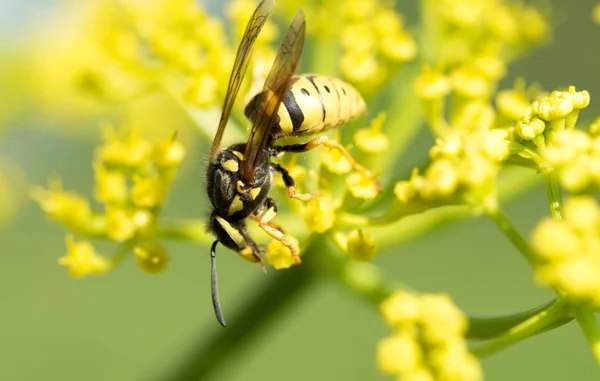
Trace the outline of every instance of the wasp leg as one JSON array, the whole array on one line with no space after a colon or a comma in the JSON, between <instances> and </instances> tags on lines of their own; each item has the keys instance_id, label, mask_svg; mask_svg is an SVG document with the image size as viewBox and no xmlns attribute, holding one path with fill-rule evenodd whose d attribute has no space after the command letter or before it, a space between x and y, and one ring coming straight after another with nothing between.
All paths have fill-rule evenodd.
<instances>
[{"instance_id":1,"label":"wasp leg","mask_svg":"<svg viewBox=\"0 0 600 381\"><path fill-rule=\"evenodd\" d=\"M302 263L299 255L299 248L296 243L288 239L281 228L270 221L276 216L277 211L277 207L273 199L267 198L264 205L264 212L259 216L252 216L258 223L259 227L274 239L278 240L287 247L290 251L296 264Z\"/></svg>"},{"instance_id":2,"label":"wasp leg","mask_svg":"<svg viewBox=\"0 0 600 381\"><path fill-rule=\"evenodd\" d=\"M274 156L276 156L282 152L288 152L299 153L309 151L321 145L331 149L336 149L346 158L354 170L365 173L368 177L372 177L371 172L366 168L358 163L344 147L336 140L330 139L326 136L319 136L306 143L286 145L282 146L274 146L271 148Z\"/></svg>"},{"instance_id":3,"label":"wasp leg","mask_svg":"<svg viewBox=\"0 0 600 381\"><path fill-rule=\"evenodd\" d=\"M264 261L257 246L246 230L245 225L238 222L230 222L215 214L213 214L209 222L209 227L223 245L235 251L246 260L253 262L260 262L264 269Z\"/></svg>"},{"instance_id":4,"label":"wasp leg","mask_svg":"<svg viewBox=\"0 0 600 381\"><path fill-rule=\"evenodd\" d=\"M276 172L279 172L282 176L283 181L288 191L288 197L293 198L303 201L307 201L313 198L313 195L309 193L297 193L296 188L295 181L286 169L280 165L276 163L270 163L271 169Z\"/></svg>"}]
</instances>

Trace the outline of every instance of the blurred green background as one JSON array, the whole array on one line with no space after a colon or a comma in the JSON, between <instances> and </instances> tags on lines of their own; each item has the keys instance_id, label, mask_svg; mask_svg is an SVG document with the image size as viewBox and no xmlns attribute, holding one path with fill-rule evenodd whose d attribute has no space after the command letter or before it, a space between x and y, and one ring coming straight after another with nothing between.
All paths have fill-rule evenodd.
<instances>
[{"instance_id":1,"label":"blurred green background","mask_svg":"<svg viewBox=\"0 0 600 381\"><path fill-rule=\"evenodd\" d=\"M181 243L165 242L172 256L169 270L157 277L142 273L131 260L106 276L74 280L56 262L65 250L63 232L46 218L33 202L26 200L17 217L0 232L0 380L165 380L178 373L177 369L194 360L194 351L222 330L214 318L210 300L208 248ZM333 282L323 281L313 285L242 350L227 356L210 380L304 380L308 379L373 380L385 379L375 368L375 345L388 331L377 312ZM520 311L547 301L553 294L534 285L530 269L495 226L485 218L444 227L413 242L381 253L375 262L383 266L388 277L399 279L421 291L450 293L461 308L471 314L498 314ZM540 82L546 90L571 84L591 92L593 102L581 119L597 115L595 96L600 93L600 51L597 44L600 28L589 16L595 0L553 2L558 25L552 42L511 67L503 87L511 86L516 75ZM93 175L91 169L93 149L100 140L99 135L57 134L16 120L0 141L0 154L22 165L29 184L45 184L48 177L59 173L68 188L85 195L92 194ZM571 324L521 343L483 361L486 380L597 380L600 373L577 325ZM275 272L264 273L228 252L219 258L221 302L229 315ZM174 187L165 215L195 218L207 215L207 203L202 186L204 155L193 155ZM20 33L35 23L55 3L41 0L25 4L0 0L0 31L3 43L18 45ZM540 187L507 205L509 214L526 236L540 218L547 214L544 189ZM414 165L431 144L431 138L424 130L405 162L406 169ZM411 15L406 23L415 25L414 1L399 5ZM202 141L195 147L205 153L207 142ZM0 94L0 106L11 94ZM56 120L38 121L52 126Z\"/></svg>"}]
</instances>

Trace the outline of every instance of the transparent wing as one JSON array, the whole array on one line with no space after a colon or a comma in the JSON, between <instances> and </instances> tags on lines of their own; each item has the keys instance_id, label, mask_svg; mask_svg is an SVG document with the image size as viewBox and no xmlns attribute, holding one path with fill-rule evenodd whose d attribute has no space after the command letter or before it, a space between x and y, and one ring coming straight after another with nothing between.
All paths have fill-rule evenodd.
<instances>
[{"instance_id":1,"label":"transparent wing","mask_svg":"<svg viewBox=\"0 0 600 381\"><path fill-rule=\"evenodd\" d=\"M271 135L271 129L274 123L284 93L288 87L297 65L303 48L305 36L305 18L301 8L297 13L288 30L265 82L261 97L257 103L256 114L250 135L245 148L241 171L241 175L244 182L251 184L254 179L254 171L261 153L269 142Z\"/></svg>"},{"instance_id":2,"label":"transparent wing","mask_svg":"<svg viewBox=\"0 0 600 381\"><path fill-rule=\"evenodd\" d=\"M227 90L217 131L210 151L210 160L212 161L218 152L223 135L234 103L250 60L254 43L266 21L270 13L273 6L273 0L263 0L258 6L251 17L244 34L238 49L232 70Z\"/></svg>"}]
</instances>

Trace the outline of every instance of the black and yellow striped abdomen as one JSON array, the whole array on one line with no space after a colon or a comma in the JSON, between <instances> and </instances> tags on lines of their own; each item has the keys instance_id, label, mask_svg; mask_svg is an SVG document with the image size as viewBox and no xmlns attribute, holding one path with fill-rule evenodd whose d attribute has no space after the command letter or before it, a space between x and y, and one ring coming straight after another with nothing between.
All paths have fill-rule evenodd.
<instances>
[{"instance_id":1,"label":"black and yellow striped abdomen","mask_svg":"<svg viewBox=\"0 0 600 381\"><path fill-rule=\"evenodd\" d=\"M366 105L362 97L356 89L347 83L337 78L315 74L303 74L292 77L290 87L284 94L282 103L279 109L275 124L272 129L273 140L286 136L298 136L314 134L329 129L337 127L348 122L364 113L366 109ZM253 122L260 93L252 98L245 109L245 114Z\"/></svg>"}]
</instances>

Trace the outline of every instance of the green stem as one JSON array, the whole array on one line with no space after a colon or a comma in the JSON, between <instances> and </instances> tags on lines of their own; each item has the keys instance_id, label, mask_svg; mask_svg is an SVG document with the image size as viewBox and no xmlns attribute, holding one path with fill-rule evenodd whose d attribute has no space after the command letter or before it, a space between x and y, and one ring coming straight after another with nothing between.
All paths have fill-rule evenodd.
<instances>
[{"instance_id":1,"label":"green stem","mask_svg":"<svg viewBox=\"0 0 600 381\"><path fill-rule=\"evenodd\" d=\"M122 261L129 257L133 248L138 240L132 239L121 244L113 254L110 259L111 267L115 267L119 265Z\"/></svg>"},{"instance_id":2,"label":"green stem","mask_svg":"<svg viewBox=\"0 0 600 381\"><path fill-rule=\"evenodd\" d=\"M595 316L594 312L591 308L587 307L581 307L576 309L574 313L575 317L583 332L590 346L599 366L600 364L600 332Z\"/></svg>"},{"instance_id":3,"label":"green stem","mask_svg":"<svg viewBox=\"0 0 600 381\"><path fill-rule=\"evenodd\" d=\"M558 302L556 298L541 305L529 310L513 314L502 316L478 317L473 316L469 317L469 328L466 335L467 339L480 340L487 340L502 334L512 329L527 320L549 309ZM545 328L550 329L563 325L574 319L570 316L565 316L562 320L560 319Z\"/></svg>"},{"instance_id":4,"label":"green stem","mask_svg":"<svg viewBox=\"0 0 600 381\"><path fill-rule=\"evenodd\" d=\"M483 343L473 344L470 349L472 353L481 358L491 355L509 346L545 331L551 327L555 327L566 320L568 310L564 302L560 300L549 305L548 308L542 310L500 336Z\"/></svg>"},{"instance_id":5,"label":"green stem","mask_svg":"<svg viewBox=\"0 0 600 381\"><path fill-rule=\"evenodd\" d=\"M317 268L326 271L328 275L340 280L345 287L355 295L360 297L377 309L381 302L391 295L395 291L402 290L415 292L410 287L400 282L389 280L384 277L379 268L369 263L363 263L350 260L333 247L323 251L332 254L319 256ZM484 317L469 317L469 329L466 335L467 339L486 340L507 332L527 320L548 310L559 301L555 299L529 310L509 315ZM550 329L570 322L572 317L566 316L561 319L557 319L550 324L539 328L541 330Z\"/></svg>"},{"instance_id":6,"label":"green stem","mask_svg":"<svg viewBox=\"0 0 600 381\"><path fill-rule=\"evenodd\" d=\"M562 193L560 189L557 177L554 171L548 172L545 177L545 184L547 193L548 201L551 217L555 220L561 220L563 215L563 208Z\"/></svg>"},{"instance_id":7,"label":"green stem","mask_svg":"<svg viewBox=\"0 0 600 381\"><path fill-rule=\"evenodd\" d=\"M228 321L228 328L220 328L215 321L211 321L210 327L200 333L195 345L185 356L181 362L167 372L160 375L155 379L173 381L184 380L214 379L214 373L230 362L235 355L245 349L263 330L268 328L270 324L274 324L275 318L293 305L296 300L309 290L311 286L317 278L313 268L309 265L310 261L306 261L302 265L286 270L277 271L270 275L262 284L241 300L245 301ZM318 240L307 246L305 256L317 257L321 252ZM214 332L207 340L207 332ZM310 254L317 251L314 256Z\"/></svg>"},{"instance_id":8,"label":"green stem","mask_svg":"<svg viewBox=\"0 0 600 381\"><path fill-rule=\"evenodd\" d=\"M207 232L205 223L196 219L185 220L181 219L182 220L161 220L160 226L158 232L158 236L166 238L187 240L202 243L209 243L213 241L213 236Z\"/></svg>"},{"instance_id":9,"label":"green stem","mask_svg":"<svg viewBox=\"0 0 600 381\"><path fill-rule=\"evenodd\" d=\"M523 237L499 206L492 208L487 208L486 212L512 243L532 266L537 262L537 257L534 251L529 244Z\"/></svg>"}]
</instances>

